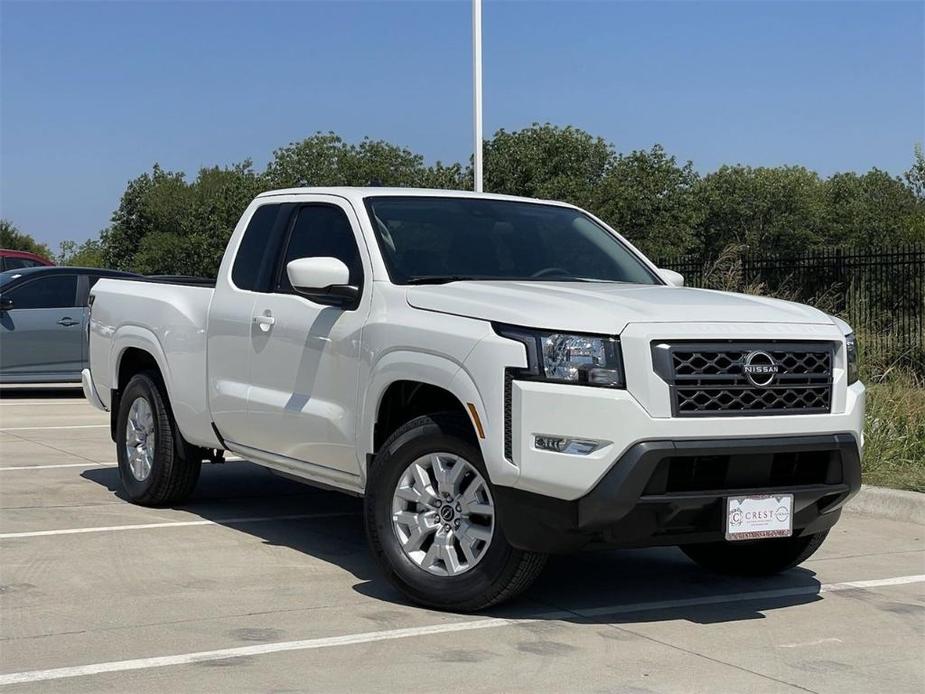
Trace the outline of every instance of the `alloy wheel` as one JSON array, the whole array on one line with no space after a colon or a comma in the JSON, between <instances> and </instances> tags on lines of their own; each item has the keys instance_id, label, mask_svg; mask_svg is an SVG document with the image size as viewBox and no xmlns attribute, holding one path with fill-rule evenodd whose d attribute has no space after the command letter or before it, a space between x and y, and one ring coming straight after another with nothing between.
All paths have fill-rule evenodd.
<instances>
[{"instance_id":1,"label":"alloy wheel","mask_svg":"<svg viewBox=\"0 0 925 694\"><path fill-rule=\"evenodd\" d=\"M393 495L392 512L393 529L403 551L417 566L434 575L455 576L470 570L484 557L493 537L495 508L487 482L472 464L456 454L441 452L426 455L414 460L402 473Z\"/></svg>"}]
</instances>

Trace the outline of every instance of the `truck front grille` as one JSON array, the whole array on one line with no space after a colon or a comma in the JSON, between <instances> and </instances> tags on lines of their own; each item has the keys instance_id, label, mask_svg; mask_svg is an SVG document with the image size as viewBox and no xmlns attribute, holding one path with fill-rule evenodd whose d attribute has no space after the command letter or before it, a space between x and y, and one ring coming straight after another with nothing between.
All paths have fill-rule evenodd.
<instances>
[{"instance_id":1,"label":"truck front grille","mask_svg":"<svg viewBox=\"0 0 925 694\"><path fill-rule=\"evenodd\" d=\"M727 416L829 413L831 409L834 344L829 342L776 342L752 343L730 341L718 343L693 343L689 342L653 343L652 352L656 372L670 387L674 416Z\"/></svg>"}]
</instances>

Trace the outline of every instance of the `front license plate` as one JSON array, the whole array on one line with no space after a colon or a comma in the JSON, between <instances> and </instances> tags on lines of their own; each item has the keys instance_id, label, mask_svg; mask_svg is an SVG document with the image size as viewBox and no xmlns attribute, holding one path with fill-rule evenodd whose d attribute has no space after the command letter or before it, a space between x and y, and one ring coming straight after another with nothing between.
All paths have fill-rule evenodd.
<instances>
[{"instance_id":1,"label":"front license plate","mask_svg":"<svg viewBox=\"0 0 925 694\"><path fill-rule=\"evenodd\" d=\"M792 535L793 507L793 494L775 495L765 495L728 497L726 506L727 514L725 539L731 541L776 537L786 537Z\"/></svg>"}]
</instances>

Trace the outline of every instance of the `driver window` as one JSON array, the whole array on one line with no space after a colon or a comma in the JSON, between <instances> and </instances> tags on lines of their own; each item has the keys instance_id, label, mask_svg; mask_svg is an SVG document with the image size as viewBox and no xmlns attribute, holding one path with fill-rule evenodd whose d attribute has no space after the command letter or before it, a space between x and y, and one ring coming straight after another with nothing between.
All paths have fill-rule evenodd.
<instances>
[{"instance_id":1,"label":"driver window","mask_svg":"<svg viewBox=\"0 0 925 694\"><path fill-rule=\"evenodd\" d=\"M363 276L361 259L352 227L345 213L337 206L320 204L303 206L300 210L291 231L279 270L276 291L280 293L294 293L286 271L287 264L296 259L310 257L332 257L341 260L349 270L349 284L361 287Z\"/></svg>"}]
</instances>

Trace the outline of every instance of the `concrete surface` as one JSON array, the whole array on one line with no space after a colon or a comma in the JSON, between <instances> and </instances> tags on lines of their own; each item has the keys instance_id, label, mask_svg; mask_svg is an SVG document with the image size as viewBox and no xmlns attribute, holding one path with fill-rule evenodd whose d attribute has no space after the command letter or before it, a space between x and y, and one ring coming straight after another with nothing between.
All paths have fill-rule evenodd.
<instances>
[{"instance_id":1,"label":"concrete surface","mask_svg":"<svg viewBox=\"0 0 925 694\"><path fill-rule=\"evenodd\" d=\"M925 526L850 514L843 518L819 553L801 568L772 579L747 581L722 578L699 570L674 549L600 552L553 560L541 580L521 599L487 615L451 615L411 607L379 576L365 548L358 500L285 481L245 461L205 467L195 499L176 509L145 509L121 501L106 415L94 411L73 391L0 391L0 688L11 692L366 691L449 692L461 691L766 692L925 692Z\"/></svg>"},{"instance_id":2,"label":"concrete surface","mask_svg":"<svg viewBox=\"0 0 925 694\"><path fill-rule=\"evenodd\" d=\"M849 503L847 508L850 512L891 519L905 521L925 526L925 494L919 492L891 489L866 485L862 485L860 491Z\"/></svg>"}]
</instances>

